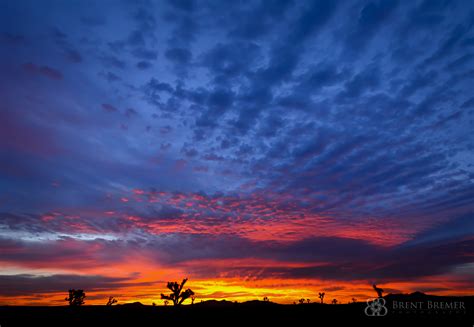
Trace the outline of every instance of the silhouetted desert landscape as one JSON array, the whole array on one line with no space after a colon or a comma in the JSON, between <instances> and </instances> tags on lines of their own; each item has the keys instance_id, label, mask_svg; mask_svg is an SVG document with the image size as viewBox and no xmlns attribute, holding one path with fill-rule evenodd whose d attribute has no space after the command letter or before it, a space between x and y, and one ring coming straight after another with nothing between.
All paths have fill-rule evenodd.
<instances>
[{"instance_id":1,"label":"silhouetted desert landscape","mask_svg":"<svg viewBox=\"0 0 474 327\"><path fill-rule=\"evenodd\" d=\"M164 326L168 327L245 325L278 326L460 326L474 327L474 0L0 0L0 327L33 326Z\"/></svg>"},{"instance_id":2,"label":"silhouetted desert landscape","mask_svg":"<svg viewBox=\"0 0 474 327\"><path fill-rule=\"evenodd\" d=\"M0 307L0 325L4 327L25 326L152 326L173 325L177 326L194 325L203 326L254 325L266 326L276 324L291 326L302 324L316 326L326 324L345 324L363 326L381 326L407 324L411 326L442 326L472 326L474 297L443 297L426 295L421 293L385 295L387 312L384 316L368 316L365 312L368 303L362 302L343 304L331 304L311 303L284 305L258 300L239 303L223 300L214 300L179 306L154 306L144 305L138 302L111 306L99 306L95 305L74 307L66 306L45 307L5 306Z\"/></svg>"}]
</instances>

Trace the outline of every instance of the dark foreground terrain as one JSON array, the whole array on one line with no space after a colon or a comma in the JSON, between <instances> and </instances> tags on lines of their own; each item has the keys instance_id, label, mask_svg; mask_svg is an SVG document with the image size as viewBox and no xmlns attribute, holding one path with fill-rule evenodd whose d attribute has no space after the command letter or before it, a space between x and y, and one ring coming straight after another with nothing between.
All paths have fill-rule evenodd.
<instances>
[{"instance_id":1,"label":"dark foreground terrain","mask_svg":"<svg viewBox=\"0 0 474 327\"><path fill-rule=\"evenodd\" d=\"M429 296L419 293L414 293L409 295L389 295L385 297L385 309L379 310L380 316L367 316L365 312L372 313L365 302L346 304L326 304L322 305L318 303L290 305L281 305L269 302L253 301L242 303L236 303L225 301L211 301L179 307L147 306L138 303L111 306L53 307L32 307L6 306L0 307L0 327L21 326L161 326L183 326L187 325L208 326L249 325L269 326L273 324L292 326L302 325L309 326L323 325L327 326L344 324L348 326L417 326L474 326L474 297L443 297Z\"/></svg>"}]
</instances>

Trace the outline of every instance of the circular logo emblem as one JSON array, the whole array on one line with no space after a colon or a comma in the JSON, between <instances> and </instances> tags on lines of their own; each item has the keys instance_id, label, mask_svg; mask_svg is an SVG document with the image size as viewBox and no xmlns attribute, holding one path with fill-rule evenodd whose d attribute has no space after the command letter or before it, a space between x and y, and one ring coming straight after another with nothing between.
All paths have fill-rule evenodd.
<instances>
[{"instance_id":1,"label":"circular logo emblem","mask_svg":"<svg viewBox=\"0 0 474 327\"><path fill-rule=\"evenodd\" d=\"M367 306L365 309L365 314L368 316L383 316L387 315L388 311L387 307L385 307L386 302L384 298L377 298L373 299L368 299L367 302Z\"/></svg>"}]
</instances>

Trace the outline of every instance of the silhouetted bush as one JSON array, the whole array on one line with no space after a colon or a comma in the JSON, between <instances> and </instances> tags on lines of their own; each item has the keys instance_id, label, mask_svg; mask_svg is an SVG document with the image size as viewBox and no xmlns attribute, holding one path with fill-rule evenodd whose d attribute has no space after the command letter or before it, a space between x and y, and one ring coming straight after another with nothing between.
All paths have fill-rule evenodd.
<instances>
[{"instance_id":1,"label":"silhouetted bush","mask_svg":"<svg viewBox=\"0 0 474 327\"><path fill-rule=\"evenodd\" d=\"M118 302L114 297L110 296L107 303L106 302L106 306L111 306L116 303Z\"/></svg>"},{"instance_id":2,"label":"silhouetted bush","mask_svg":"<svg viewBox=\"0 0 474 327\"><path fill-rule=\"evenodd\" d=\"M188 288L187 290L183 291L182 290L184 286L188 279L186 278L182 280L181 285L176 282L168 282L167 287L167 288L171 290L172 293L169 295L161 294L161 299L170 300L172 301L175 306L179 306L180 305L188 298L194 295L195 294L192 290Z\"/></svg>"},{"instance_id":3,"label":"silhouetted bush","mask_svg":"<svg viewBox=\"0 0 474 327\"><path fill-rule=\"evenodd\" d=\"M86 296L84 291L82 290L69 289L69 296L64 300L68 301L70 306L80 306L85 303L84 300L84 299Z\"/></svg>"},{"instance_id":4,"label":"silhouetted bush","mask_svg":"<svg viewBox=\"0 0 474 327\"><path fill-rule=\"evenodd\" d=\"M338 303L337 299L333 299L332 302L332 304L337 304Z\"/></svg>"}]
</instances>

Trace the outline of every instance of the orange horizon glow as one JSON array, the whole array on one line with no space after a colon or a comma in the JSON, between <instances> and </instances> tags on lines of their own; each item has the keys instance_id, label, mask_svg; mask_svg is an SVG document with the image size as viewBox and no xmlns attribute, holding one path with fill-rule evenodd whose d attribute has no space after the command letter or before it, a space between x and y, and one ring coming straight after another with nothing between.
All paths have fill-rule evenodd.
<instances>
[{"instance_id":1,"label":"orange horizon glow","mask_svg":"<svg viewBox=\"0 0 474 327\"><path fill-rule=\"evenodd\" d=\"M72 234L65 234L53 240L30 240L3 249L4 253L12 258L26 254L30 256L30 260L16 263L14 259L1 262L3 274L10 275L46 276L57 275L101 276L105 278L118 278L123 279L113 285L87 289L87 283L66 285L64 291L48 291L16 296L0 296L0 305L66 305L64 299L69 288L85 289L87 305L104 305L109 296L114 296L120 303L139 302L146 304L163 304L159 294L168 292L165 287L167 282L189 277L188 285L195 292L197 301L218 300L238 301L261 300L265 297L276 303L291 304L302 298L318 302L317 294L322 291L326 293L326 304L335 298L340 303L350 302L354 298L362 302L374 296L371 284L376 283L388 293L408 293L428 289L431 295L474 295L474 289L469 284L469 268L442 275L379 282L351 277L350 271L342 278L294 278L283 274L290 269L300 270L329 267L333 263L330 256L325 259L297 260L293 258L274 258L252 257L252 249L241 257L225 258L226 253L218 253L224 257L185 257L172 264L173 259L168 248L123 247L118 242L130 232L139 231L153 237L163 238L181 236L205 236L210 243L203 243L209 248L197 249L204 252L215 249L214 238L225 237L236 237L255 246L265 244L267 253L272 253L274 246L292 246L302 240L333 238L337 242L357 242L345 244L363 244L377 250L386 251L410 240L414 232L426 228L423 222L408 226L395 219L380 220L368 217L355 220L337 219L328 215L317 215L291 205L292 197L270 194L265 197L257 194L246 197L223 197L211 198L196 194L177 194L162 192L148 192L136 188L129 193L110 200L126 203L147 201L157 203L170 204L183 210L178 217L159 219L144 217L139 214L124 214L114 210L99 211L78 209L79 213L64 213L60 209L41 215L41 221L44 226L60 226L65 230L73 230ZM98 229L94 221L119 221L125 231L118 233ZM37 259L31 254L37 252L37 245L43 247L41 255L57 250L64 251L68 255L52 260ZM361 271L381 268L378 262L354 262ZM202 215L201 208L213 213L225 214L223 219L214 219ZM288 208L282 209L278 201L287 201ZM311 249L324 255L326 249ZM118 244L108 248L107 242ZM389 259L384 265L393 264ZM343 256L346 261L351 257ZM119 256L112 260L110 256Z\"/></svg>"},{"instance_id":2,"label":"orange horizon glow","mask_svg":"<svg viewBox=\"0 0 474 327\"><path fill-rule=\"evenodd\" d=\"M254 300L261 300L266 296L273 302L281 304L290 304L297 303L300 298L309 299L313 302L321 302L317 294L323 290L326 294L323 303L329 303L333 299L337 299L339 304L350 303L354 297L360 303L376 296L370 284L344 283L338 282L336 287L346 288L338 291L324 291L335 282L330 281L266 280L255 282L244 282L234 279L223 279L221 280L189 280L186 286L192 289L196 294L196 302L212 300L221 300L242 302ZM157 285L153 287L142 287L120 288L113 291L91 291L85 290L86 294L85 305L105 305L109 296L114 296L121 304L137 302L147 305L164 305L159 294L169 292L165 287ZM67 305L65 298L67 294L67 289L63 292L55 292L39 294L33 294L29 296L20 296L13 298L0 295L0 305L40 306L62 306ZM400 293L411 293L417 291L419 286L434 286L441 281L437 280L429 283L414 283L404 282L383 284L377 285L385 289L397 288L403 291ZM448 296L474 296L474 288L458 291L440 291L430 292L429 295ZM445 285L457 286L445 279L441 282ZM184 304L191 304L191 300L187 299Z\"/></svg>"},{"instance_id":3,"label":"orange horizon glow","mask_svg":"<svg viewBox=\"0 0 474 327\"><path fill-rule=\"evenodd\" d=\"M329 303L333 299L337 299L339 303L349 303L354 298L362 302L375 296L372 285L369 281L352 281L308 279L274 278L256 278L251 276L225 277L225 276L207 279L194 277L185 273L186 269L198 265L209 265L222 270L226 267L243 267L253 265L273 267L277 266L286 267L306 267L308 263L284 262L277 262L270 260L244 259L234 260L191 260L178 268L173 269L152 265L144 258L108 267L95 267L81 270L81 274L88 275L102 274L106 276L117 277L130 275L134 271L140 271L140 276L125 284L109 290L90 290L83 288L86 294L85 305L105 305L108 297L112 296L119 300L119 304L138 302L147 305L163 305L160 294L170 292L166 287L167 281L181 280L176 276L188 277L189 279L185 287L190 288L196 293L196 302L211 300L222 300L242 302L253 300L261 300L266 296L273 302L283 304L292 304L302 298L309 299L313 302L319 302L318 292L326 292L325 303ZM387 293L410 293L428 288L444 287L445 290L426 292L432 295L466 296L474 294L474 287L470 286L466 287L466 283L462 278L456 279L449 275L443 275L412 281L400 281L377 284ZM66 305L67 288L62 292L46 292L14 297L6 296L0 296L0 305L23 305L61 306ZM23 270L11 267L10 272L18 272L33 271L35 275L40 276L48 275L48 269L29 269ZM69 274L75 271L66 269L49 270L49 274ZM71 285L71 288L82 288L80 285ZM191 304L190 299L183 304Z\"/></svg>"}]
</instances>

